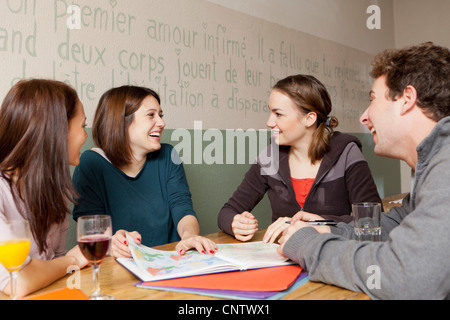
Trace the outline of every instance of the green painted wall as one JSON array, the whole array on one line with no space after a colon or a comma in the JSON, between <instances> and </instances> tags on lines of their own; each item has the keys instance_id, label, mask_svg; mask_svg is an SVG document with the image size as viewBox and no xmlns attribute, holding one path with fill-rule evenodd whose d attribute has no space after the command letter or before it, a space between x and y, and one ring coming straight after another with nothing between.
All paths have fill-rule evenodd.
<instances>
[{"instance_id":1,"label":"green painted wall","mask_svg":"<svg viewBox=\"0 0 450 320\"><path fill-rule=\"evenodd\" d=\"M372 134L350 133L361 140L363 147L363 154L367 160L380 195L381 198L401 193L400 161L398 160L378 156L373 152L374 146Z\"/></svg>"},{"instance_id":2,"label":"green painted wall","mask_svg":"<svg viewBox=\"0 0 450 320\"><path fill-rule=\"evenodd\" d=\"M205 164L203 160L201 164L184 164L184 166L192 195L193 204L199 220L202 234L206 234L218 231L217 222L217 216L220 209L233 193L242 180L250 165L247 160L247 164L215 164L211 165ZM400 193L400 164L398 160L383 158L378 156L373 153L373 142L371 134L364 134L358 133L353 135L358 137L363 144L363 153L368 162L381 197L387 196ZM271 218L271 213L270 204L266 196L252 212L258 217L260 229L266 227L270 224ZM71 225L68 236L67 248L73 247L76 243L76 228L73 220L70 216ZM173 141L171 140L173 130L167 129L163 133L162 141L177 146L181 141ZM93 147L90 131L88 128L89 137L87 143L83 146L83 150L89 149ZM203 141L203 148L207 147L211 142ZM193 138L194 136L193 130L188 130ZM225 137L225 131L221 130L222 135ZM192 146L192 158L193 156L194 146Z\"/></svg>"}]
</instances>

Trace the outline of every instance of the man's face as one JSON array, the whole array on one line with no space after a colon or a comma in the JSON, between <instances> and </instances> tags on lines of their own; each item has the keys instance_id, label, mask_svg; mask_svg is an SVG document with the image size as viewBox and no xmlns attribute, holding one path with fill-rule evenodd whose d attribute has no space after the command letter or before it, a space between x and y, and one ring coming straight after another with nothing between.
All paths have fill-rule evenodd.
<instances>
[{"instance_id":1,"label":"man's face","mask_svg":"<svg viewBox=\"0 0 450 320\"><path fill-rule=\"evenodd\" d=\"M370 105L362 115L360 118L360 122L368 127L373 136L373 140L375 144L374 151L377 155L397 158L401 155L396 154L396 144L398 144L401 133L398 128L398 121L400 114L398 107L402 104L401 98L394 102L388 98L388 88L385 82L385 76L381 76L374 81L370 95Z\"/></svg>"}]
</instances>

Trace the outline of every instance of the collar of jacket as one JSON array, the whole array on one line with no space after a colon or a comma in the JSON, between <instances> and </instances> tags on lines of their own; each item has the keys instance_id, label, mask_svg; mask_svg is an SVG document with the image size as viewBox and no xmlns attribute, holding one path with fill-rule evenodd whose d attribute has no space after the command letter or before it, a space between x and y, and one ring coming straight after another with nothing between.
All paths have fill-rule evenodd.
<instances>
[{"instance_id":1,"label":"collar of jacket","mask_svg":"<svg viewBox=\"0 0 450 320\"><path fill-rule=\"evenodd\" d=\"M428 136L424 138L420 144L416 148L418 155L418 159L417 166L422 167L427 166L429 162L433 157L444 145L448 144L448 139L450 136L450 116L441 119L436 125ZM418 169L421 169L418 167L416 169L416 174Z\"/></svg>"},{"instance_id":2,"label":"collar of jacket","mask_svg":"<svg viewBox=\"0 0 450 320\"><path fill-rule=\"evenodd\" d=\"M322 160L319 170L316 177L314 184L318 183L333 166L339 158L342 152L348 144L352 142L356 143L358 147L362 150L362 145L359 139L351 135L346 134L336 131L331 138L330 143L331 147L329 152L327 152ZM284 182L286 184L292 188L291 177L289 165L289 156L290 146L279 146L279 169L278 173L281 178Z\"/></svg>"}]
</instances>

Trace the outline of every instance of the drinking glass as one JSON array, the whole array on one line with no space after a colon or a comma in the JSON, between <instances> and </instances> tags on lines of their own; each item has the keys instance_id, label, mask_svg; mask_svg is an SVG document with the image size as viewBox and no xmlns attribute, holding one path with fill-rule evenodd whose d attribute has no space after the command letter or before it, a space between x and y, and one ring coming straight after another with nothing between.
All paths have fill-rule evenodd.
<instances>
[{"instance_id":1,"label":"drinking glass","mask_svg":"<svg viewBox=\"0 0 450 320\"><path fill-rule=\"evenodd\" d=\"M25 220L18 220L16 221L8 221L0 226L0 262L10 273L10 278L11 290L10 295L11 299L16 300L17 298L17 292L16 287L19 270L25 261L29 253L31 243L29 222Z\"/></svg>"},{"instance_id":2,"label":"drinking glass","mask_svg":"<svg viewBox=\"0 0 450 320\"><path fill-rule=\"evenodd\" d=\"M100 264L106 256L110 247L112 232L111 218L107 215L90 215L88 216L83 216L78 218L77 223L77 240L81 251L92 267L93 271L94 292L88 297L92 300L113 300L114 297L100 293L100 284L99 280Z\"/></svg>"},{"instance_id":3,"label":"drinking glass","mask_svg":"<svg viewBox=\"0 0 450 320\"><path fill-rule=\"evenodd\" d=\"M380 216L381 218L381 204L372 202L365 202L361 203L356 203L352 204L352 211L354 218L354 229L356 236L359 241L380 241L381 235Z\"/></svg>"}]
</instances>

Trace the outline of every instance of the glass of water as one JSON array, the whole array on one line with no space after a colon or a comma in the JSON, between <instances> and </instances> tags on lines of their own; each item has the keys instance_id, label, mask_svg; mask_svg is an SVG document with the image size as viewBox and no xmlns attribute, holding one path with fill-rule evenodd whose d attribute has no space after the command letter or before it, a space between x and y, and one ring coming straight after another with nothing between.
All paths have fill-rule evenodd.
<instances>
[{"instance_id":1,"label":"glass of water","mask_svg":"<svg viewBox=\"0 0 450 320\"><path fill-rule=\"evenodd\" d=\"M363 202L361 203L356 203L352 204L352 213L354 217L354 229L356 237L359 241L380 241L381 237L381 228L380 224L381 210L381 204L372 202Z\"/></svg>"}]
</instances>

